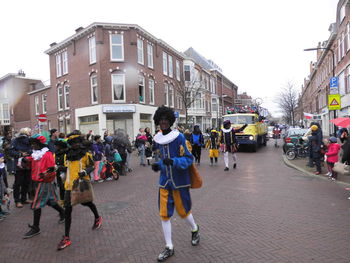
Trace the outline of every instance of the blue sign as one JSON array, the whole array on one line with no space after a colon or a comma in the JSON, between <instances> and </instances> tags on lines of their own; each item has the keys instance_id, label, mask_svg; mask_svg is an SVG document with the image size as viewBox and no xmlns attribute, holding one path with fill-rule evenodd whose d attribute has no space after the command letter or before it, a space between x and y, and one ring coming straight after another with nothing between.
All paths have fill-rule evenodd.
<instances>
[{"instance_id":1,"label":"blue sign","mask_svg":"<svg viewBox=\"0 0 350 263\"><path fill-rule=\"evenodd\" d=\"M176 111L174 112L175 118L179 118L179 112Z\"/></svg>"},{"instance_id":2,"label":"blue sign","mask_svg":"<svg viewBox=\"0 0 350 263\"><path fill-rule=\"evenodd\" d=\"M330 80L330 87L338 87L338 78L336 77L332 77Z\"/></svg>"}]
</instances>

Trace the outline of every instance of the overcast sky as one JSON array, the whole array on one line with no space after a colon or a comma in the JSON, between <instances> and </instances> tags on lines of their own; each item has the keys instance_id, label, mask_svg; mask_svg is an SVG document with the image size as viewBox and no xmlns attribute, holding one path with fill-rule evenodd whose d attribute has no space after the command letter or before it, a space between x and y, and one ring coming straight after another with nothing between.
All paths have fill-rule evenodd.
<instances>
[{"instance_id":1,"label":"overcast sky","mask_svg":"<svg viewBox=\"0 0 350 263\"><path fill-rule=\"evenodd\" d=\"M304 48L316 47L319 41L327 40L329 36L328 28L331 23L335 22L337 0L219 0L215 1L175 0L150 0L118 1L62 0L58 1L42 0L29 1L25 0L16 1L2 1L1 5L0 76L23 69L27 76L45 80L49 80L49 67L48 56L44 52L52 42L59 42L74 34L76 28L81 26L85 27L94 22L105 22L137 24L158 38L162 39L179 51L184 51L191 46L205 57L212 60L222 68L224 74L237 85L239 93L246 92L254 97L259 97L264 101L263 105L275 114L279 113L273 101L279 90L284 87L287 81L292 81L299 90L309 72L309 62L316 59L316 52L303 52Z\"/></svg>"}]
</instances>

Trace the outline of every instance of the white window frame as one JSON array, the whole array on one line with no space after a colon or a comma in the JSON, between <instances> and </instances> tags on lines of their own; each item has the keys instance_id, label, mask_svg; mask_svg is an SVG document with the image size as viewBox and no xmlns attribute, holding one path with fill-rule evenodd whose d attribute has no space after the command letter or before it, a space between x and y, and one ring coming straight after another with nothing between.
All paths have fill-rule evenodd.
<instances>
[{"instance_id":1,"label":"white window frame","mask_svg":"<svg viewBox=\"0 0 350 263\"><path fill-rule=\"evenodd\" d=\"M35 115L39 115L39 110L40 112L39 105L39 96L35 96L34 99L35 113Z\"/></svg>"},{"instance_id":2,"label":"white window frame","mask_svg":"<svg viewBox=\"0 0 350 263\"><path fill-rule=\"evenodd\" d=\"M42 94L42 112L45 113L47 112L47 94Z\"/></svg>"},{"instance_id":3,"label":"white window frame","mask_svg":"<svg viewBox=\"0 0 350 263\"><path fill-rule=\"evenodd\" d=\"M113 34L110 34L110 60L113 62L124 61L124 39L123 34L117 33ZM113 58L113 46L119 46L121 47L121 51L122 57L120 58ZM115 35L120 35L121 37L121 44L113 44L112 41L112 36Z\"/></svg>"},{"instance_id":4,"label":"white window frame","mask_svg":"<svg viewBox=\"0 0 350 263\"><path fill-rule=\"evenodd\" d=\"M93 36L89 38L89 60L90 64L92 64L96 63L96 40L95 36Z\"/></svg>"},{"instance_id":5,"label":"white window frame","mask_svg":"<svg viewBox=\"0 0 350 263\"><path fill-rule=\"evenodd\" d=\"M170 108L174 108L175 107L174 103L175 101L174 99L175 95L174 88L172 84L169 84L168 87L169 105Z\"/></svg>"},{"instance_id":6,"label":"white window frame","mask_svg":"<svg viewBox=\"0 0 350 263\"><path fill-rule=\"evenodd\" d=\"M153 45L151 43L147 43L147 55L148 63L148 67L152 69L154 68L153 55Z\"/></svg>"},{"instance_id":7,"label":"white window frame","mask_svg":"<svg viewBox=\"0 0 350 263\"><path fill-rule=\"evenodd\" d=\"M68 74L68 54L67 50L63 52L62 55L62 71L63 75Z\"/></svg>"},{"instance_id":8,"label":"white window frame","mask_svg":"<svg viewBox=\"0 0 350 263\"><path fill-rule=\"evenodd\" d=\"M139 38L137 40L137 59L138 63L144 65L144 57L143 40Z\"/></svg>"},{"instance_id":9,"label":"white window frame","mask_svg":"<svg viewBox=\"0 0 350 263\"><path fill-rule=\"evenodd\" d=\"M179 82L181 80L180 77L181 79L180 74L180 63L177 59L176 62L176 78Z\"/></svg>"},{"instance_id":10,"label":"white window frame","mask_svg":"<svg viewBox=\"0 0 350 263\"><path fill-rule=\"evenodd\" d=\"M57 91L58 105L58 111L64 110L63 109L64 104L63 101L63 89L62 85L60 85L57 87Z\"/></svg>"},{"instance_id":11,"label":"white window frame","mask_svg":"<svg viewBox=\"0 0 350 263\"><path fill-rule=\"evenodd\" d=\"M339 24L341 24L346 15L346 13L345 8L346 4L343 4L340 10L339 16L340 18Z\"/></svg>"},{"instance_id":12,"label":"white window frame","mask_svg":"<svg viewBox=\"0 0 350 263\"><path fill-rule=\"evenodd\" d=\"M168 55L168 74L170 78L173 78L173 59L171 55Z\"/></svg>"},{"instance_id":13,"label":"white window frame","mask_svg":"<svg viewBox=\"0 0 350 263\"><path fill-rule=\"evenodd\" d=\"M69 96L70 92L70 86L67 84L66 83L63 87L64 101L64 109L66 109L66 110L70 108L70 100ZM68 93L67 91L68 88Z\"/></svg>"},{"instance_id":14,"label":"white window frame","mask_svg":"<svg viewBox=\"0 0 350 263\"><path fill-rule=\"evenodd\" d=\"M145 95L145 80L144 76L139 76L138 81L138 96L139 94L139 88L141 83L142 85L140 86L143 86L142 94L143 93L141 96L143 99L141 102L140 95L138 99L139 103L144 104L145 104L146 100Z\"/></svg>"},{"instance_id":15,"label":"white window frame","mask_svg":"<svg viewBox=\"0 0 350 263\"><path fill-rule=\"evenodd\" d=\"M164 75L168 75L168 64L167 60L168 56L166 52L163 51L163 73Z\"/></svg>"},{"instance_id":16,"label":"white window frame","mask_svg":"<svg viewBox=\"0 0 350 263\"><path fill-rule=\"evenodd\" d=\"M350 49L350 21L347 25L347 51L349 51Z\"/></svg>"},{"instance_id":17,"label":"white window frame","mask_svg":"<svg viewBox=\"0 0 350 263\"><path fill-rule=\"evenodd\" d=\"M125 74L111 74L111 82L112 98L112 102L125 102L126 100L126 96L125 79ZM122 76L123 80L122 82L123 86L123 99L121 100L115 100L114 97L113 79L113 76Z\"/></svg>"},{"instance_id":18,"label":"white window frame","mask_svg":"<svg viewBox=\"0 0 350 263\"><path fill-rule=\"evenodd\" d=\"M2 106L2 116L4 120L9 120L10 118L10 107L9 103L3 103Z\"/></svg>"},{"instance_id":19,"label":"white window frame","mask_svg":"<svg viewBox=\"0 0 350 263\"><path fill-rule=\"evenodd\" d=\"M61 60L61 54L57 54L56 57L56 76L58 77L62 76Z\"/></svg>"},{"instance_id":20,"label":"white window frame","mask_svg":"<svg viewBox=\"0 0 350 263\"><path fill-rule=\"evenodd\" d=\"M98 104L98 100L99 95L98 90L98 84L97 75L98 74L94 73L90 76L90 80L91 94L91 103L94 104ZM96 88L97 92L97 99L95 102L94 99L94 88ZM93 82L94 77L96 79L96 83L94 85Z\"/></svg>"},{"instance_id":21,"label":"white window frame","mask_svg":"<svg viewBox=\"0 0 350 263\"><path fill-rule=\"evenodd\" d=\"M345 42L345 35L343 31L341 34L342 51L342 59L344 57L346 53Z\"/></svg>"},{"instance_id":22,"label":"white window frame","mask_svg":"<svg viewBox=\"0 0 350 263\"><path fill-rule=\"evenodd\" d=\"M154 95L155 86L153 85L155 85L155 81L153 79L149 79L149 102L152 106L153 105L155 104Z\"/></svg>"},{"instance_id":23,"label":"white window frame","mask_svg":"<svg viewBox=\"0 0 350 263\"><path fill-rule=\"evenodd\" d=\"M163 97L165 97L165 101L164 105L167 106L169 105L169 98L168 93L169 95L168 88L168 83L164 83L164 92L165 96Z\"/></svg>"}]
</instances>

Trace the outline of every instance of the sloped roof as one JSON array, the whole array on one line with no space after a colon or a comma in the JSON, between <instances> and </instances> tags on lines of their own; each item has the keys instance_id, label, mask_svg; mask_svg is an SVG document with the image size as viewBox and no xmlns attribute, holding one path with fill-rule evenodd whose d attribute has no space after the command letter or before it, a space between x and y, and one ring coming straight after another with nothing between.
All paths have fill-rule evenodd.
<instances>
[{"instance_id":1,"label":"sloped roof","mask_svg":"<svg viewBox=\"0 0 350 263\"><path fill-rule=\"evenodd\" d=\"M191 47L185 51L184 54L189 57L196 61L201 67L202 67L207 70L211 70L214 69L212 65L210 64L208 60L196 51Z\"/></svg>"}]
</instances>

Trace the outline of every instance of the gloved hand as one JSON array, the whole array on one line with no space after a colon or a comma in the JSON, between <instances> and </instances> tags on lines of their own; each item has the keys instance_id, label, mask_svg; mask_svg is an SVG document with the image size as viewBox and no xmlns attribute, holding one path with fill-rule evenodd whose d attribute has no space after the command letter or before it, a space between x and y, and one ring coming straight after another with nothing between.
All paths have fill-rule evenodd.
<instances>
[{"instance_id":1,"label":"gloved hand","mask_svg":"<svg viewBox=\"0 0 350 263\"><path fill-rule=\"evenodd\" d=\"M85 171L81 171L83 172L79 172L78 175L81 179L82 178L86 176L87 175Z\"/></svg>"},{"instance_id":2,"label":"gloved hand","mask_svg":"<svg viewBox=\"0 0 350 263\"><path fill-rule=\"evenodd\" d=\"M160 168L159 164L155 163L152 164L152 169L154 172L158 172L160 169Z\"/></svg>"},{"instance_id":3,"label":"gloved hand","mask_svg":"<svg viewBox=\"0 0 350 263\"><path fill-rule=\"evenodd\" d=\"M166 166L173 165L173 160L169 158L165 158L163 161L163 164L168 165Z\"/></svg>"}]
</instances>

